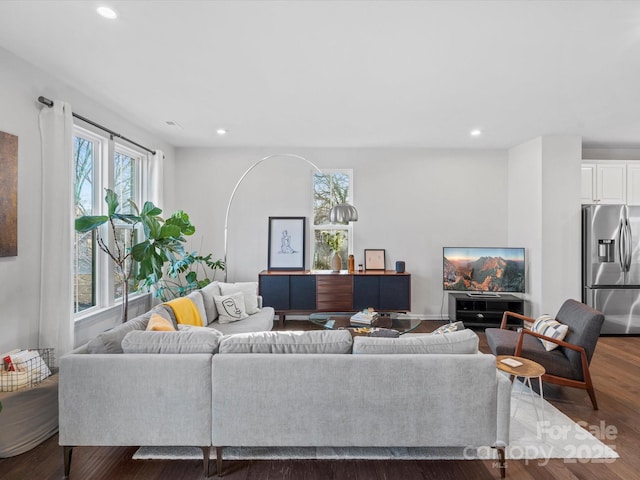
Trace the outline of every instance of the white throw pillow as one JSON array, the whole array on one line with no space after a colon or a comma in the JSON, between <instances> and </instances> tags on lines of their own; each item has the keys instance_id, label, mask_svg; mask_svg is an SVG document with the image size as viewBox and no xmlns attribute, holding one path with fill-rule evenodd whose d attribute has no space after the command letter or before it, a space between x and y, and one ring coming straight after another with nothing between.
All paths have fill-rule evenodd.
<instances>
[{"instance_id":1,"label":"white throw pillow","mask_svg":"<svg viewBox=\"0 0 640 480\"><path fill-rule=\"evenodd\" d=\"M549 315L544 314L538 317L531 327L531 331L559 340L563 340L566 336L568 332L568 326L563 324L562 324ZM545 340L539 339L547 351L551 351L559 346L558 344Z\"/></svg>"},{"instance_id":2,"label":"white throw pillow","mask_svg":"<svg viewBox=\"0 0 640 480\"><path fill-rule=\"evenodd\" d=\"M244 296L245 307L247 314L251 315L259 312L257 295L258 289L258 282L238 282L236 283L219 283L220 290L222 295L231 295L235 293L242 293Z\"/></svg>"},{"instance_id":3,"label":"white throw pillow","mask_svg":"<svg viewBox=\"0 0 640 480\"><path fill-rule=\"evenodd\" d=\"M244 319L248 317L245 307L244 296L241 292L230 295L214 296L214 300L219 314L218 321L220 324L229 323Z\"/></svg>"}]
</instances>

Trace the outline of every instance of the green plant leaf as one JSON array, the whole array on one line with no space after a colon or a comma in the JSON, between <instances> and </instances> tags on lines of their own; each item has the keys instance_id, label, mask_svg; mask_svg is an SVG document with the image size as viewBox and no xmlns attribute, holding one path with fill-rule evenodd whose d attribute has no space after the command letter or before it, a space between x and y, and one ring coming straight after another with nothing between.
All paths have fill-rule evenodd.
<instances>
[{"instance_id":1,"label":"green plant leaf","mask_svg":"<svg viewBox=\"0 0 640 480\"><path fill-rule=\"evenodd\" d=\"M155 206L152 202L148 201L144 203L142 211L140 214L142 216L157 216L161 214L163 209L159 209L161 208Z\"/></svg>"},{"instance_id":2,"label":"green plant leaf","mask_svg":"<svg viewBox=\"0 0 640 480\"><path fill-rule=\"evenodd\" d=\"M196 281L197 277L197 273L193 271L190 271L185 277L186 281L190 283L194 283Z\"/></svg>"},{"instance_id":3,"label":"green plant leaf","mask_svg":"<svg viewBox=\"0 0 640 480\"><path fill-rule=\"evenodd\" d=\"M103 215L101 216L84 216L80 217L75 220L75 230L79 232L87 232L92 230L107 222L109 219L109 217Z\"/></svg>"},{"instance_id":4,"label":"green plant leaf","mask_svg":"<svg viewBox=\"0 0 640 480\"><path fill-rule=\"evenodd\" d=\"M165 223L161 228L159 234L159 238L162 238L179 237L181 232L180 231L180 227L173 225Z\"/></svg>"},{"instance_id":5,"label":"green plant leaf","mask_svg":"<svg viewBox=\"0 0 640 480\"><path fill-rule=\"evenodd\" d=\"M124 222L128 224L134 224L140 221L140 217L130 214L119 214L117 213L113 215L113 218Z\"/></svg>"},{"instance_id":6,"label":"green plant leaf","mask_svg":"<svg viewBox=\"0 0 640 480\"><path fill-rule=\"evenodd\" d=\"M152 249L150 242L146 240L142 242L135 245L131 248L131 254L134 260L140 262L149 256Z\"/></svg>"},{"instance_id":7,"label":"green plant leaf","mask_svg":"<svg viewBox=\"0 0 640 480\"><path fill-rule=\"evenodd\" d=\"M119 203L118 199L118 195L112 190L107 188L106 191L105 201L108 207L108 216L110 217L114 215L117 209Z\"/></svg>"},{"instance_id":8,"label":"green plant leaf","mask_svg":"<svg viewBox=\"0 0 640 480\"><path fill-rule=\"evenodd\" d=\"M160 223L156 217L142 216L142 222L144 227L145 233L148 238L155 239L161 238L160 232L162 227Z\"/></svg>"}]
</instances>

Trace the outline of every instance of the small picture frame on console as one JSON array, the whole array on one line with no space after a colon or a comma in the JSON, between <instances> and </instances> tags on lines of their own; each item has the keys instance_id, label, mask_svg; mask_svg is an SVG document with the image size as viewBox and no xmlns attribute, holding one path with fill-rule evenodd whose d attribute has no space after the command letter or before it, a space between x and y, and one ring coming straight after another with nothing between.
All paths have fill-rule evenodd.
<instances>
[{"instance_id":1,"label":"small picture frame on console","mask_svg":"<svg viewBox=\"0 0 640 480\"><path fill-rule=\"evenodd\" d=\"M385 249L365 249L364 253L365 260L365 264L364 266L365 270L385 270Z\"/></svg>"},{"instance_id":2,"label":"small picture frame on console","mask_svg":"<svg viewBox=\"0 0 640 480\"><path fill-rule=\"evenodd\" d=\"M268 260L268 270L304 270L305 266L305 227L306 217L269 217Z\"/></svg>"}]
</instances>

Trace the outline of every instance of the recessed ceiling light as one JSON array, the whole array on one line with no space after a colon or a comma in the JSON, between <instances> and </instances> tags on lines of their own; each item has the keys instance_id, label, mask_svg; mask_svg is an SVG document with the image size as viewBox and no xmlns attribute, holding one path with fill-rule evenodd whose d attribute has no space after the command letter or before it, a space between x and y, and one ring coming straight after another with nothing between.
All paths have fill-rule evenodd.
<instances>
[{"instance_id":1,"label":"recessed ceiling light","mask_svg":"<svg viewBox=\"0 0 640 480\"><path fill-rule=\"evenodd\" d=\"M103 17L109 19L115 19L117 18L117 14L114 10L109 7L105 6L101 6L97 8L97 13Z\"/></svg>"},{"instance_id":2,"label":"recessed ceiling light","mask_svg":"<svg viewBox=\"0 0 640 480\"><path fill-rule=\"evenodd\" d=\"M226 135L228 133L226 129L222 128L218 128L216 131L217 135L222 136Z\"/></svg>"},{"instance_id":3,"label":"recessed ceiling light","mask_svg":"<svg viewBox=\"0 0 640 480\"><path fill-rule=\"evenodd\" d=\"M470 133L471 136L477 137L482 135L482 131L479 129L472 129Z\"/></svg>"}]
</instances>

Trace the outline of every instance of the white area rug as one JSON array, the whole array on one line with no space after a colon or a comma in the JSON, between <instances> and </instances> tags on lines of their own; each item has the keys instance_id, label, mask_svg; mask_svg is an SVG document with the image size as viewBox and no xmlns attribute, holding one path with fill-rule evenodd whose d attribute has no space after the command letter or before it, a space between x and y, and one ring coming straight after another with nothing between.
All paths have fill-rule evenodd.
<instances>
[{"instance_id":1,"label":"white area rug","mask_svg":"<svg viewBox=\"0 0 640 480\"><path fill-rule=\"evenodd\" d=\"M507 448L507 459L518 460L551 459L555 458L572 459L576 461L590 461L609 462L619 457L615 450L615 436L607 430L606 425L589 425L584 422L576 423L549 403L544 400L544 417L541 416L540 396L533 394L536 410L528 389L524 386L524 391L520 393L521 384L517 384L511 406L512 412L510 432L510 444ZM369 459L374 460L391 459L406 460L439 459L443 460L454 459L497 459L496 450L489 447L473 448L406 448L402 447L386 448L367 448L345 447L340 448L320 447L225 447L224 452L224 460L323 459L327 460L348 459ZM201 448L190 447L140 447L133 456L134 459L202 459ZM216 451L212 448L212 458ZM607 445L596 436L606 441Z\"/></svg>"}]
</instances>

